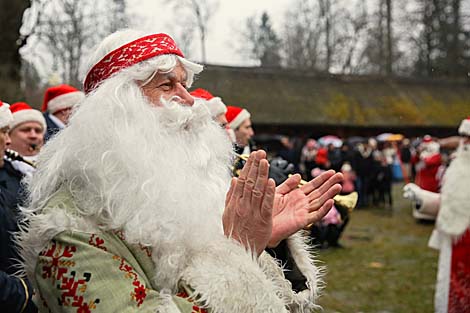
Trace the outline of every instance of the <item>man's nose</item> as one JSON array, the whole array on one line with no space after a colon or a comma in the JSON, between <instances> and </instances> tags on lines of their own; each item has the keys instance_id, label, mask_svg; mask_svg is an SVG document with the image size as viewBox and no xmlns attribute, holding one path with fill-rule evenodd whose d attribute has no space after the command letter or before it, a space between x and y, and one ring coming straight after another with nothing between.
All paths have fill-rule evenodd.
<instances>
[{"instance_id":1,"label":"man's nose","mask_svg":"<svg viewBox=\"0 0 470 313\"><path fill-rule=\"evenodd\" d=\"M28 137L32 138L36 138L39 137L39 132L35 131L36 130L31 130L30 132L29 130Z\"/></svg>"},{"instance_id":2,"label":"man's nose","mask_svg":"<svg viewBox=\"0 0 470 313\"><path fill-rule=\"evenodd\" d=\"M192 97L184 86L180 84L178 84L176 93L175 95L181 98L183 104L190 106L192 106L194 103L194 98Z\"/></svg>"},{"instance_id":3,"label":"man's nose","mask_svg":"<svg viewBox=\"0 0 470 313\"><path fill-rule=\"evenodd\" d=\"M6 146L9 146L11 143L11 139L8 133L6 133L5 136L5 142Z\"/></svg>"}]
</instances>

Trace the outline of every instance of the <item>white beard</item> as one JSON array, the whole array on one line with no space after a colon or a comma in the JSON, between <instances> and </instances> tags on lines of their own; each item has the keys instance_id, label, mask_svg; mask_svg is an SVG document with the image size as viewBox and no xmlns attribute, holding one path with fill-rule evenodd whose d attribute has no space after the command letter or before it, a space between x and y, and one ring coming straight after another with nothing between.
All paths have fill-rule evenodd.
<instances>
[{"instance_id":1,"label":"white beard","mask_svg":"<svg viewBox=\"0 0 470 313\"><path fill-rule=\"evenodd\" d=\"M189 107L173 102L166 103L164 107L153 107L136 90L136 95L130 96L131 100L103 97L102 93L92 94L72 116L69 126L45 146L39 157L39 169L30 186L32 201L29 208L42 208L57 189L65 186L71 194L82 216L88 216L105 230L122 230L127 242L156 248L152 256L157 270L155 280L167 288L174 288L182 270L187 264L192 250L203 249L209 242L223 238L222 219L225 195L229 187L232 146L224 130L212 120L206 107L201 105Z\"/></svg>"},{"instance_id":2,"label":"white beard","mask_svg":"<svg viewBox=\"0 0 470 313\"><path fill-rule=\"evenodd\" d=\"M465 145L461 143L457 150L455 159L451 163L445 173L441 196L441 204L437 219L437 225L438 229L452 236L459 237L470 225L470 194L468 189L470 185L470 144Z\"/></svg>"}]
</instances>

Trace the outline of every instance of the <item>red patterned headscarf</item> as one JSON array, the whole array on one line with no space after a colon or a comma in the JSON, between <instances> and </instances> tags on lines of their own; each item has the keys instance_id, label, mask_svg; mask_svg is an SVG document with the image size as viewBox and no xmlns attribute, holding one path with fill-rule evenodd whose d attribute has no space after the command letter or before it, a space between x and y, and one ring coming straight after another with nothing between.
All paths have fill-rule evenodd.
<instances>
[{"instance_id":1,"label":"red patterned headscarf","mask_svg":"<svg viewBox=\"0 0 470 313\"><path fill-rule=\"evenodd\" d=\"M184 55L176 45L175 41L167 34L160 33L143 37L128 43L110 52L91 68L86 77L84 84L84 91L87 95L96 88L105 80L114 74L125 68L132 66L140 62L156 56L167 54L173 54L184 58Z\"/></svg>"}]
</instances>

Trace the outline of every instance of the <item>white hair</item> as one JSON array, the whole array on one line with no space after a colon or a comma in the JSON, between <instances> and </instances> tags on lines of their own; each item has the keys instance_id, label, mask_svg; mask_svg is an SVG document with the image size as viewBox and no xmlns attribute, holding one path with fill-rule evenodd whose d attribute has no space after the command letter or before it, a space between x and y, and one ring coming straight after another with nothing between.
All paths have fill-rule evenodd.
<instances>
[{"instance_id":1,"label":"white hair","mask_svg":"<svg viewBox=\"0 0 470 313\"><path fill-rule=\"evenodd\" d=\"M123 230L128 243L160 248L152 256L157 262L166 262L166 266L160 267L168 269L168 263L175 265L175 273L189 261L184 259L188 254L187 249L199 248L215 237L223 235L221 220L225 196L229 184L232 147L224 131L211 117L206 107L202 105L185 106L170 100L161 107L153 106L143 94L137 82L153 71L163 58L159 57L121 71L106 80L84 100L73 113L68 126L45 145L39 155L37 172L28 183L29 201L23 212L34 226L34 221L58 190L67 190L76 205L79 216L88 217L105 230ZM38 235L33 229L19 237L24 249L32 241L53 239ZM174 286L179 276L168 272L159 272L157 267L156 281L169 282L167 286ZM198 236L192 235L197 228ZM158 258L165 254L165 259Z\"/></svg>"}]
</instances>

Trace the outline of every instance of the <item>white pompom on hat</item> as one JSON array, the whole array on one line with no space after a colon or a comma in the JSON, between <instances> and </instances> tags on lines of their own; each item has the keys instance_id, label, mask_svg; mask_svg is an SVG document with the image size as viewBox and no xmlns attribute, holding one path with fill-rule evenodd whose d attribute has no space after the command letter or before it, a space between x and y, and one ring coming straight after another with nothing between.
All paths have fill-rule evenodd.
<instances>
[{"instance_id":1,"label":"white pompom on hat","mask_svg":"<svg viewBox=\"0 0 470 313\"><path fill-rule=\"evenodd\" d=\"M0 128L3 128L11 125L13 118L12 114L9 108L10 106L9 104L0 100Z\"/></svg>"},{"instance_id":2,"label":"white pompom on hat","mask_svg":"<svg viewBox=\"0 0 470 313\"><path fill-rule=\"evenodd\" d=\"M464 136L470 136L470 117L464 119L461 123L458 130L459 135Z\"/></svg>"},{"instance_id":3,"label":"white pompom on hat","mask_svg":"<svg viewBox=\"0 0 470 313\"><path fill-rule=\"evenodd\" d=\"M27 103L22 102L18 102L11 105L10 108L13 118L13 120L10 126L12 130L19 125L26 122L35 122L39 123L42 127L44 133L46 130L46 122L44 117L41 112L30 107Z\"/></svg>"}]
</instances>

